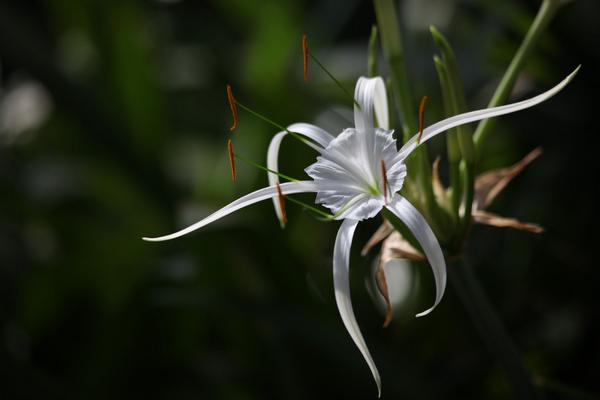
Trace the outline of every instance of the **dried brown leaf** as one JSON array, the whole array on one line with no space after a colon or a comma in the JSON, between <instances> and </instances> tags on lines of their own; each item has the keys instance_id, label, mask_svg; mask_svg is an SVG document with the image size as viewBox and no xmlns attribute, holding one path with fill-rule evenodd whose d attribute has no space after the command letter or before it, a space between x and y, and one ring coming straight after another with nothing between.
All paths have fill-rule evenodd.
<instances>
[{"instance_id":1,"label":"dried brown leaf","mask_svg":"<svg viewBox=\"0 0 600 400\"><path fill-rule=\"evenodd\" d=\"M371 237L365 245L361 251L361 255L364 256L377 244L382 241L390 235L394 230L391 224L386 220L385 220L375 233Z\"/></svg>"},{"instance_id":2,"label":"dried brown leaf","mask_svg":"<svg viewBox=\"0 0 600 400\"><path fill-rule=\"evenodd\" d=\"M481 224L504 228L508 228L535 233L540 233L544 231L543 227L537 224L524 222L517 220L518 219L504 217L485 211L476 211L472 213L474 221Z\"/></svg>"},{"instance_id":3,"label":"dried brown leaf","mask_svg":"<svg viewBox=\"0 0 600 400\"><path fill-rule=\"evenodd\" d=\"M447 193L440 179L439 172L440 157L437 157L434 162L432 166L432 183L433 189L435 196L443 202L445 199Z\"/></svg>"},{"instance_id":4,"label":"dried brown leaf","mask_svg":"<svg viewBox=\"0 0 600 400\"><path fill-rule=\"evenodd\" d=\"M475 182L475 189L473 205L473 210L479 210L486 209L511 180L517 175L529 164L542 154L542 149L538 147L528 154L521 160L509 167L489 171L476 177Z\"/></svg>"},{"instance_id":5,"label":"dried brown leaf","mask_svg":"<svg viewBox=\"0 0 600 400\"><path fill-rule=\"evenodd\" d=\"M418 250L413 247L398 231L395 231L389 235L382 245L381 254L381 259L385 262L391 259L406 259L412 261L425 261L424 255Z\"/></svg>"}]
</instances>

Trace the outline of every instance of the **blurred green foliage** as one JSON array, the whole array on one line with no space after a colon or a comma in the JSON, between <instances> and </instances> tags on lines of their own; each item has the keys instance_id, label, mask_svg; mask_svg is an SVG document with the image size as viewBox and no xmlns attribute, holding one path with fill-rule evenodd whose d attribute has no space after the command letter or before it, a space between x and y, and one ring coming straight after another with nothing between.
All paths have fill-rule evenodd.
<instances>
[{"instance_id":1,"label":"blurred green foliage","mask_svg":"<svg viewBox=\"0 0 600 400\"><path fill-rule=\"evenodd\" d=\"M297 207L289 206L290 225L282 232L269 203L252 207L178 241L156 244L143 243L141 236L171 232L266 182L266 174L241 165L238 184L230 183L225 145L230 121L224 87L232 83L238 98L282 124L314 120L330 106L350 107L343 95L314 67L308 86L302 80L300 34L309 33L313 51L349 89L367 67L367 41L374 15L370 1L200 1L1 0L0 5L0 323L0 398L104 398L235 399L372 398L376 394L370 374L342 325L333 300L330 258L337 224L318 221ZM600 369L598 271L595 257L598 193L594 148L587 145L597 130L592 121L599 63L598 3L576 0L557 18L517 87L516 97L548 87L581 62L584 70L570 88L546 105L499 121L480 169L508 165L539 144L547 153L516 180L494 206L504 214L541 223L548 231L542 236L476 227L469 257L548 398L593 398ZM386 329L364 286L374 255L360 259L359 249L378 225L376 220L359 228L352 265L353 301L359 322L383 376L383 398L428 399L432 398L501 399L510 393L503 376L478 339L454 293L448 292L440 308L428 318L415 320L410 306ZM466 88L469 108L483 106L535 13L538 1L431 1L430 8L417 0L400 2L414 92L431 97L428 121L442 115L428 26L434 22L453 43ZM262 161L272 128L242 113L235 146L244 157ZM297 177L314 156L310 151L291 151L284 143L282 169ZM413 308L428 302L432 283L426 268L417 268L421 291ZM442 155L443 140L435 141L431 151Z\"/></svg>"}]
</instances>

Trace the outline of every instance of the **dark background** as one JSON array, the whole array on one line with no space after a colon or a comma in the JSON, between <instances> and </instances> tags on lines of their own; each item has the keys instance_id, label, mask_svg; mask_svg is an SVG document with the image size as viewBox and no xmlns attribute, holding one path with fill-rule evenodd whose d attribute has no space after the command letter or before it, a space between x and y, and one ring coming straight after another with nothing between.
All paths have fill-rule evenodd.
<instances>
[{"instance_id":1,"label":"dark background","mask_svg":"<svg viewBox=\"0 0 600 400\"><path fill-rule=\"evenodd\" d=\"M366 44L374 16L371 1L200 1L0 0L0 399L110 398L235 399L376 398L376 389L367 367L341 323L333 297L330 262L337 223L324 223L290 204L288 228L282 232L269 203L253 206L180 240L155 244L139 238L168 233L267 183L263 172L240 164L237 185L230 182L226 149L230 119L224 87L232 83L238 99L283 124L327 119L319 114L333 105L349 107L342 93L314 66L309 84L302 82L300 36L308 32L314 54L349 88L366 70ZM508 165L540 145L545 154L512 183L491 208L494 212L539 223L547 229L542 235L480 227L473 230L467 256L533 374L543 396L550 399L591 399L600 391L600 318L597 217L598 194L597 103L600 37L600 6L595 0L574 0L561 9L529 62L513 98L524 98L549 88L582 63L581 73L562 93L538 107L501 119L482 157L481 170ZM424 279L414 307L401 311L388 329L364 286L375 253L363 259L358 252L380 222L376 219L359 226L351 261L354 311L382 376L384 399L511 399L510 387L501 368L487 351L451 287L439 308L427 318L413 319L414 309L423 309L431 302L429 267L417 265L415 279ZM431 57L435 49L426 27L433 22L451 40L457 54L471 109L483 107L537 10L538 1L413 0L399 3L415 103L423 93L431 98L427 121L440 119L440 94ZM262 163L273 128L241 112L239 129L233 136L238 152ZM315 155L291 142L283 145L282 169L298 177ZM435 140L431 155L443 154L443 140Z\"/></svg>"}]
</instances>

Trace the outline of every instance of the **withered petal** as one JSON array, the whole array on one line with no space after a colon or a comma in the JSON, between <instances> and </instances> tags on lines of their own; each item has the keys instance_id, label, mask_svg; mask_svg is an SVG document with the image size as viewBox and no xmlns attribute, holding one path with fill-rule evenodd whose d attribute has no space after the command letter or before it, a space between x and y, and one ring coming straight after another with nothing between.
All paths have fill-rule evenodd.
<instances>
[{"instance_id":1,"label":"withered petal","mask_svg":"<svg viewBox=\"0 0 600 400\"><path fill-rule=\"evenodd\" d=\"M406 259L412 261L425 261L426 257L417 250L406 240L402 236L398 231L394 231L383 241L375 277L378 289L386 303L386 312L383 326L386 327L391 323L393 316L393 312L392 305L389 298L389 291L384 267L386 263L393 259Z\"/></svg>"},{"instance_id":2,"label":"withered petal","mask_svg":"<svg viewBox=\"0 0 600 400\"><path fill-rule=\"evenodd\" d=\"M393 318L393 311L390 299L389 298L389 291L384 267L385 263L380 257L375 274L375 280L379 291L385 301L386 305L385 319L384 320L383 327L387 327L391 322Z\"/></svg>"}]
</instances>

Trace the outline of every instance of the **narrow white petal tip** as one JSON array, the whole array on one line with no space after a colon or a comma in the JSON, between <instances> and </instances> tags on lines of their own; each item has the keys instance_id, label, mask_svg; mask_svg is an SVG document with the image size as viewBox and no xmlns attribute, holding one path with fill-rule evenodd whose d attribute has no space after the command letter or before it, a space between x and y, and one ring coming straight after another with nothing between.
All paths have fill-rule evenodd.
<instances>
[{"instance_id":1,"label":"narrow white petal tip","mask_svg":"<svg viewBox=\"0 0 600 400\"><path fill-rule=\"evenodd\" d=\"M564 86L572 81L579 71L581 69L582 65L580 64L560 83L556 86Z\"/></svg>"},{"instance_id":2,"label":"narrow white petal tip","mask_svg":"<svg viewBox=\"0 0 600 400\"><path fill-rule=\"evenodd\" d=\"M166 240L168 239L164 239L161 237L151 238L153 237L142 237L142 240L150 242L157 242Z\"/></svg>"},{"instance_id":3,"label":"narrow white petal tip","mask_svg":"<svg viewBox=\"0 0 600 400\"><path fill-rule=\"evenodd\" d=\"M578 73L582 66L582 64L579 64L575 69L569 76L570 80L571 79Z\"/></svg>"},{"instance_id":4,"label":"narrow white petal tip","mask_svg":"<svg viewBox=\"0 0 600 400\"><path fill-rule=\"evenodd\" d=\"M416 315L417 318L425 316L432 312L434 310L435 306L427 310L417 314Z\"/></svg>"}]
</instances>

